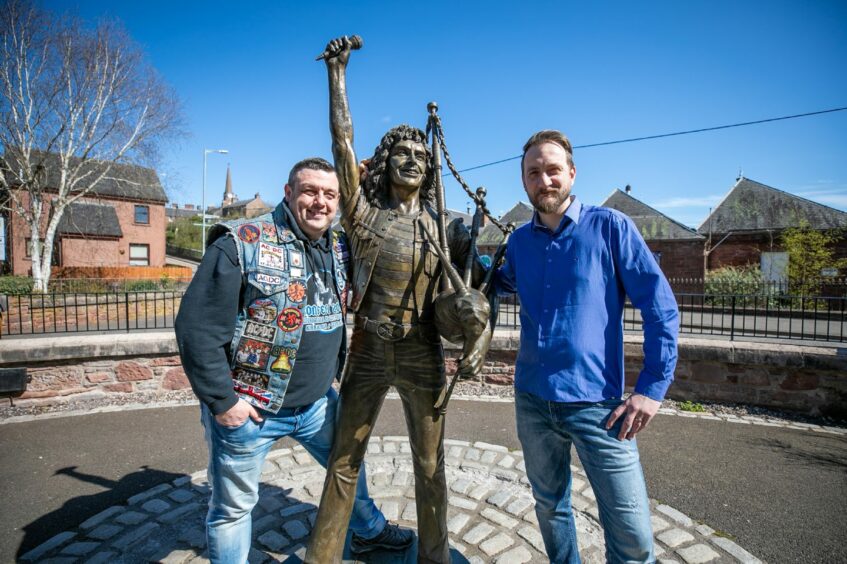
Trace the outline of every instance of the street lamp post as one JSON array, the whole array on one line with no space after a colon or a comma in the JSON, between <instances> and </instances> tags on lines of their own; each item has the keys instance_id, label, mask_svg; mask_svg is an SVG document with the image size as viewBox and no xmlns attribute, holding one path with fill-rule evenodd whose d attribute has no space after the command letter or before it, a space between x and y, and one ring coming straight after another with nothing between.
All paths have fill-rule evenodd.
<instances>
[{"instance_id":1,"label":"street lamp post","mask_svg":"<svg viewBox=\"0 0 847 564\"><path fill-rule=\"evenodd\" d=\"M207 159L209 153L227 154L229 150L223 149L204 149L203 170L202 199L201 207L202 205L202 231L201 235L202 243L202 255L205 255L206 245L206 201L205 197L206 191L206 181Z\"/></svg>"}]
</instances>

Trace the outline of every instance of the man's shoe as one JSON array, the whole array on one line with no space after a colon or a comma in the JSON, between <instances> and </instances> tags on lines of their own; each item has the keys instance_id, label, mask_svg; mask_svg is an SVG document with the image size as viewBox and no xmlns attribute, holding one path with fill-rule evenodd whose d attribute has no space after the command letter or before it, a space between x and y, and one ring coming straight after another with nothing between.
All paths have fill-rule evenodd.
<instances>
[{"instance_id":1,"label":"man's shoe","mask_svg":"<svg viewBox=\"0 0 847 564\"><path fill-rule=\"evenodd\" d=\"M355 554L360 554L382 549L385 550L401 550L405 549L411 545L414 539L414 534L411 530L402 528L398 525L387 522L382 532L372 539L366 539L355 534L352 535L352 539L350 547L351 552Z\"/></svg>"}]
</instances>

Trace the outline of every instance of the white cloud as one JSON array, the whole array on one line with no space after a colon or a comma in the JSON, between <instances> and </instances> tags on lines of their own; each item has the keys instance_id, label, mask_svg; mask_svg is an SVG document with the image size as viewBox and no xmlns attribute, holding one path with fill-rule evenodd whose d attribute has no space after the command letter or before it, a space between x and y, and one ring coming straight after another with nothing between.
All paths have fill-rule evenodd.
<instances>
[{"instance_id":1,"label":"white cloud","mask_svg":"<svg viewBox=\"0 0 847 564\"><path fill-rule=\"evenodd\" d=\"M387 115L380 118L380 122L384 124L390 123L391 121L391 116L389 115Z\"/></svg>"}]
</instances>

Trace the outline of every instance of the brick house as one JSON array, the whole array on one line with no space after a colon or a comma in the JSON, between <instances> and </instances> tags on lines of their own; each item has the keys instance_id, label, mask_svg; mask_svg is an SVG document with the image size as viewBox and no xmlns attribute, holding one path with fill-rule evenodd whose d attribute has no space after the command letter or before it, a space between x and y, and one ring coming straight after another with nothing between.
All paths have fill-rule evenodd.
<instances>
[{"instance_id":1,"label":"brick house","mask_svg":"<svg viewBox=\"0 0 847 564\"><path fill-rule=\"evenodd\" d=\"M787 228L799 226L803 221L814 230L828 230L839 229L847 231L847 213L788 193L741 176L730 191L698 228L698 232L706 238L704 267L710 270L728 266L760 265L764 278L773 281L783 281L787 274L788 257L781 245L781 235ZM847 242L843 238L835 250L836 258L847 258Z\"/></svg>"},{"instance_id":2,"label":"brick house","mask_svg":"<svg viewBox=\"0 0 847 564\"><path fill-rule=\"evenodd\" d=\"M480 232L477 241L477 245L480 255L487 255L493 257L498 247L502 242L504 238L502 231L495 224L487 224ZM519 202L498 220L504 224L513 223L516 228L530 221L533 215L533 208L529 205L523 202Z\"/></svg>"},{"instance_id":3,"label":"brick house","mask_svg":"<svg viewBox=\"0 0 847 564\"><path fill-rule=\"evenodd\" d=\"M165 207L167 197L154 169L132 165L112 164L109 171L92 191L67 207L58 225L54 246L53 265L65 267L102 266L165 266ZM30 226L16 214L12 213L6 218L6 266L12 275L31 275L30 240ZM47 186L55 186L58 170L49 159L45 162ZM48 188L44 193L45 213L42 229L47 227L46 207L54 196ZM103 163L91 162L92 172ZM22 194L23 199L29 198L29 194Z\"/></svg>"},{"instance_id":4,"label":"brick house","mask_svg":"<svg viewBox=\"0 0 847 564\"><path fill-rule=\"evenodd\" d=\"M654 209L631 195L629 185L625 192L617 189L600 205L622 212L632 219L668 279L703 279L704 269L702 258L706 238L701 234Z\"/></svg>"}]
</instances>

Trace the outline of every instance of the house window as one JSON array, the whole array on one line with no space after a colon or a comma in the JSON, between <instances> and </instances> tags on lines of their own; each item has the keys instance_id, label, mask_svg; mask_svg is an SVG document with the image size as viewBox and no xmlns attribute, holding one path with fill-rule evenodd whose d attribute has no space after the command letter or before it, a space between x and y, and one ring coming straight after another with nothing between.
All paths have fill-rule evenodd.
<instances>
[{"instance_id":1,"label":"house window","mask_svg":"<svg viewBox=\"0 0 847 564\"><path fill-rule=\"evenodd\" d=\"M134 210L134 216L136 224L149 224L149 206L143 205L135 205Z\"/></svg>"},{"instance_id":2,"label":"house window","mask_svg":"<svg viewBox=\"0 0 847 564\"><path fill-rule=\"evenodd\" d=\"M149 245L145 244L130 244L129 249L129 262L130 266L149 266L150 263L149 258Z\"/></svg>"},{"instance_id":3,"label":"house window","mask_svg":"<svg viewBox=\"0 0 847 564\"><path fill-rule=\"evenodd\" d=\"M25 258L31 260L32 257L31 252L31 242L32 242L31 238L25 238Z\"/></svg>"},{"instance_id":4,"label":"house window","mask_svg":"<svg viewBox=\"0 0 847 564\"><path fill-rule=\"evenodd\" d=\"M789 257L787 252L761 252L760 267L763 280L773 283L784 283L787 281Z\"/></svg>"}]
</instances>

